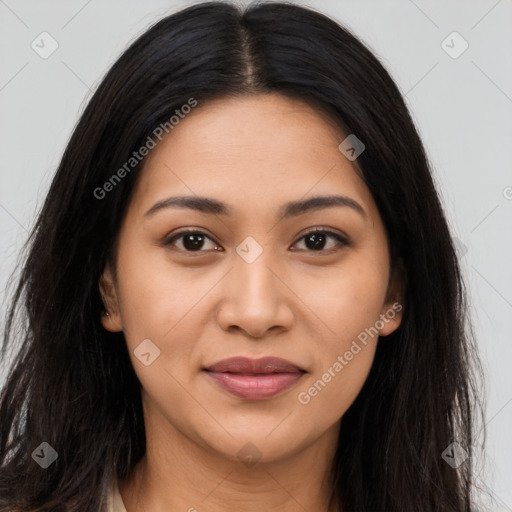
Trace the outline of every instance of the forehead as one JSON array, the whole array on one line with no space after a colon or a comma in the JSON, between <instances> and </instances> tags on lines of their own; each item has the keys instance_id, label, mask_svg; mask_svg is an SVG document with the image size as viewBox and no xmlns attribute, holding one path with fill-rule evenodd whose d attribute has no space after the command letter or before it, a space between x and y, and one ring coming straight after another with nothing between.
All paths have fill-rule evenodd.
<instances>
[{"instance_id":1,"label":"forehead","mask_svg":"<svg viewBox=\"0 0 512 512\"><path fill-rule=\"evenodd\" d=\"M310 195L324 195L333 191L350 195L359 202L371 202L372 198L362 179L356 162L349 161L337 148L346 135L340 126L322 110L301 100L272 94L217 99L195 107L190 113L184 116L147 156L134 199L141 207L172 193L203 196L214 196L232 203L233 196L242 196L246 205L264 205L268 208L281 205L284 197L293 200Z\"/></svg>"},{"instance_id":2,"label":"forehead","mask_svg":"<svg viewBox=\"0 0 512 512\"><path fill-rule=\"evenodd\" d=\"M344 138L340 128L331 117L321 110L301 100L273 93L217 99L198 106L174 127L164 141L175 146L186 145L193 145L196 154L222 160L226 155L220 154L219 149L230 150L230 154L241 152L248 158L265 159L265 150L271 151L269 157L274 158L285 155L289 157L306 151L315 153L324 151L333 146L338 147L340 138Z\"/></svg>"}]
</instances>

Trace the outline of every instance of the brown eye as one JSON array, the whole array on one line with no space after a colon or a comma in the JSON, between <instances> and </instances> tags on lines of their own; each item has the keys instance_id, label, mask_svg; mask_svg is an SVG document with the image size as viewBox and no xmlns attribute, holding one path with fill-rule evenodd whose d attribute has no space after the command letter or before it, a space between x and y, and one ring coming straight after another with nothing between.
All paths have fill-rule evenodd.
<instances>
[{"instance_id":1,"label":"brown eye","mask_svg":"<svg viewBox=\"0 0 512 512\"><path fill-rule=\"evenodd\" d=\"M318 252L328 252L334 248L336 248L336 244L331 244L331 246L326 248L329 239L333 239L339 244L343 246L348 245L348 240L344 237L334 232L325 230L315 230L310 232L303 236L300 240L304 240L304 243L306 247L306 250Z\"/></svg>"},{"instance_id":2,"label":"brown eye","mask_svg":"<svg viewBox=\"0 0 512 512\"><path fill-rule=\"evenodd\" d=\"M208 235L201 231L188 231L183 231L172 236L164 241L164 246L174 246L178 250L185 252L192 253L206 252L208 249L208 241L211 242L210 250L223 251ZM345 246L349 244L348 240L344 237L334 232L327 230L317 230L308 233L299 239L304 241L306 251L311 252L330 252L336 249L337 245Z\"/></svg>"},{"instance_id":3,"label":"brown eye","mask_svg":"<svg viewBox=\"0 0 512 512\"><path fill-rule=\"evenodd\" d=\"M200 231L184 231L174 235L165 241L163 245L176 245L175 242L181 239L181 247L177 246L178 249L187 252L203 252L207 240L211 241L213 245L212 250L219 250L218 245L214 243L212 239L204 233Z\"/></svg>"}]
</instances>

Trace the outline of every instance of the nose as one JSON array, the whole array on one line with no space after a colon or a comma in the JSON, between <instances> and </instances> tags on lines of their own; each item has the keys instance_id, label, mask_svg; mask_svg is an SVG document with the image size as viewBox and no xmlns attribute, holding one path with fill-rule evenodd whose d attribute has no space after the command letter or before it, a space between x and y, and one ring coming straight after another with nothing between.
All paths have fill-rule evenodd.
<instances>
[{"instance_id":1,"label":"nose","mask_svg":"<svg viewBox=\"0 0 512 512\"><path fill-rule=\"evenodd\" d=\"M217 321L222 328L227 331L241 330L248 336L255 338L264 338L270 330L277 332L290 329L294 319L291 301L294 295L286 284L281 268L274 259L266 256L269 251L265 250L256 260L251 263L236 255L232 269L225 277L223 281L222 301L217 313Z\"/></svg>"}]
</instances>

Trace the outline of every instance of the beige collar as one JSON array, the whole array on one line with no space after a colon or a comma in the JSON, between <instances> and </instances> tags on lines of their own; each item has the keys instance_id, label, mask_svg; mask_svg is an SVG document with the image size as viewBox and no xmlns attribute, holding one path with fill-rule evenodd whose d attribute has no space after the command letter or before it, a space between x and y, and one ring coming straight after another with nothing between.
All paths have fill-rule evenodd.
<instances>
[{"instance_id":1,"label":"beige collar","mask_svg":"<svg viewBox=\"0 0 512 512\"><path fill-rule=\"evenodd\" d=\"M127 512L118 488L117 480L114 480L111 487L110 493L108 497L108 501L107 512Z\"/></svg>"}]
</instances>

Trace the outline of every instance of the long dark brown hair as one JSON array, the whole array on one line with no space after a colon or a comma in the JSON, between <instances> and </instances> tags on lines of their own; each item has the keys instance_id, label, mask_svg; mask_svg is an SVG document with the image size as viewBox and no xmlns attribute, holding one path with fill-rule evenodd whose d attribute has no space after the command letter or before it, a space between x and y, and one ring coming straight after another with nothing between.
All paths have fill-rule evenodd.
<instances>
[{"instance_id":1,"label":"long dark brown hair","mask_svg":"<svg viewBox=\"0 0 512 512\"><path fill-rule=\"evenodd\" d=\"M453 242L423 145L398 87L373 53L348 29L316 10L288 3L257 2L243 8L224 2L197 3L156 22L119 57L97 88L73 132L25 248L22 270L8 309L2 351L4 360L11 349L14 359L1 394L0 461L0 511L101 511L110 481L125 478L145 453L145 434L139 382L132 367L123 334L106 332L99 321L103 306L97 282L107 262L115 263L116 239L144 159L102 198L96 193L164 121L192 97L200 104L222 97L273 92L302 99L329 113L334 120L365 143L365 151L357 158L363 177L375 200L389 236L393 269L401 261L407 281L402 324L395 332L379 342L372 370L360 394L343 417L332 477L333 501L341 503L344 512L472 511L474 425L483 408L479 397L481 369L468 316L465 288ZM45 441L58 452L58 458L44 470L31 455ZM448 464L441 453L455 441L469 456L457 469Z\"/></svg>"}]
</instances>

